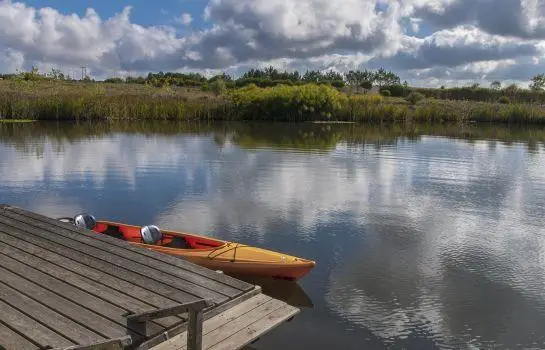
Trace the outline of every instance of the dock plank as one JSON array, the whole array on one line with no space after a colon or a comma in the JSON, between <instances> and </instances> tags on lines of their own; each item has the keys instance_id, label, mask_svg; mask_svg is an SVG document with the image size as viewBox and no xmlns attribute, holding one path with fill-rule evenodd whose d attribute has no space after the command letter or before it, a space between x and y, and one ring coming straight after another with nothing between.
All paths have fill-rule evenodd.
<instances>
[{"instance_id":1,"label":"dock plank","mask_svg":"<svg viewBox=\"0 0 545 350\"><path fill-rule=\"evenodd\" d=\"M71 320L41 304L12 288L0 282L0 300L23 312L30 317L54 330L65 338L70 340L75 343L81 342L90 343L106 339L106 338L98 334L87 328L75 323Z\"/></svg>"},{"instance_id":2,"label":"dock plank","mask_svg":"<svg viewBox=\"0 0 545 350\"><path fill-rule=\"evenodd\" d=\"M207 333L203 341L203 346L206 348L211 348L225 339L227 334L231 334L239 331L243 329L261 318L282 307L285 303L275 299L271 299L246 313L215 329Z\"/></svg>"},{"instance_id":3,"label":"dock plank","mask_svg":"<svg viewBox=\"0 0 545 350\"><path fill-rule=\"evenodd\" d=\"M143 275L134 273L120 266L114 265L94 257L81 252L68 249L64 246L46 238L38 235L29 235L19 230L9 227L9 232L3 228L0 222L0 230L18 239L32 243L70 259L76 260L89 267L110 275L115 276L128 282L146 289L152 290L156 293L180 303L197 301L199 298L163 283L162 283Z\"/></svg>"},{"instance_id":4,"label":"dock plank","mask_svg":"<svg viewBox=\"0 0 545 350\"><path fill-rule=\"evenodd\" d=\"M0 231L0 241L33 255L39 255L41 258L68 270L97 282L104 284L118 291L123 292L128 291L136 299L146 304L157 307L165 307L171 305L177 304L176 300L169 299L153 292L135 285L111 275L101 272L86 265L80 263L74 259L70 259L34 244L28 241L17 239Z\"/></svg>"},{"instance_id":5,"label":"dock plank","mask_svg":"<svg viewBox=\"0 0 545 350\"><path fill-rule=\"evenodd\" d=\"M42 347L50 346L57 347L63 347L70 346L75 344L62 336L31 318L27 316L23 313L0 300L0 320L3 323L7 325L11 328L18 329L30 339Z\"/></svg>"},{"instance_id":6,"label":"dock plank","mask_svg":"<svg viewBox=\"0 0 545 350\"><path fill-rule=\"evenodd\" d=\"M19 262L4 256L0 253L0 281L16 289L26 295L36 300L40 300L56 311L76 321L80 324L90 324L96 332L106 337L118 337L126 335L126 328L122 325L127 323L121 315L125 312L113 305L105 305L92 298L87 299L87 297L82 291L75 291L65 287L58 281L38 272L34 273L30 268L21 267ZM103 315L105 312L109 317ZM20 277L25 275L27 278Z\"/></svg>"},{"instance_id":7,"label":"dock plank","mask_svg":"<svg viewBox=\"0 0 545 350\"><path fill-rule=\"evenodd\" d=\"M251 324L247 327L226 338L219 343L209 348L211 350L226 350L239 349L249 344L257 338L256 334L268 332L298 313L298 310L289 305L284 305Z\"/></svg>"},{"instance_id":8,"label":"dock plank","mask_svg":"<svg viewBox=\"0 0 545 350\"><path fill-rule=\"evenodd\" d=\"M40 257L47 255L47 251L41 251L39 257L14 248L3 241L6 235L0 232L0 253L9 254L12 259L15 259L29 266L47 274L75 287L102 299L123 309L135 312L141 312L148 311L156 308L150 305L147 305L125 294L120 293L104 285L85 278L44 260ZM161 319L155 322L164 327L168 327L185 321L179 318L170 317Z\"/></svg>"},{"instance_id":9,"label":"dock plank","mask_svg":"<svg viewBox=\"0 0 545 350\"><path fill-rule=\"evenodd\" d=\"M298 313L299 309L263 294L259 294L205 321L203 325L203 349L239 349L250 343L260 336ZM187 337L187 331L175 336L152 348L151 350L179 350L186 349Z\"/></svg>"},{"instance_id":10,"label":"dock plank","mask_svg":"<svg viewBox=\"0 0 545 350\"><path fill-rule=\"evenodd\" d=\"M122 267L143 277L149 277L157 281L168 285L193 296L194 299L205 298L213 301L219 303L225 302L229 297L221 293L200 286L186 280L182 280L179 273L171 274L150 267L141 262L127 259L123 257L123 251L117 252L114 247L102 244L100 249L96 247L97 242L87 237L82 237L91 242L93 244L82 243L80 237L71 232L67 238L59 229L56 235L48 235L38 228L0 216L0 222L5 227L11 227L12 229L18 226L33 234L33 235L43 237L47 236L49 240L81 253L89 255L116 266ZM151 264L154 259L142 258ZM237 290L235 295L242 293ZM115 240L113 237L109 239Z\"/></svg>"},{"instance_id":11,"label":"dock plank","mask_svg":"<svg viewBox=\"0 0 545 350\"><path fill-rule=\"evenodd\" d=\"M38 214L26 211L20 208L8 206L4 208L4 214L14 218L11 214L19 215L19 218L33 219L32 223L40 222L48 224L48 227L54 226L58 228L62 228L71 232L75 232L94 240L106 242L137 254L137 255L149 257L153 260L163 262L163 264L157 264L157 268L166 268L170 267L169 271L188 271L192 273L188 277L193 279L197 282L202 280L203 283L210 283L208 280L219 282L226 286L229 286L240 291L248 291L252 289L253 285L223 274L218 274L211 270L201 266L197 266L185 260L166 254L161 254L134 246L127 242L103 235L100 235L87 230L76 230L73 225ZM216 282L209 285L214 288L220 288ZM200 275L202 278L195 278L194 275Z\"/></svg>"},{"instance_id":12,"label":"dock plank","mask_svg":"<svg viewBox=\"0 0 545 350\"><path fill-rule=\"evenodd\" d=\"M4 347L3 348L7 350L13 349L24 350L35 350L40 348L28 340L0 322L0 348Z\"/></svg>"}]
</instances>

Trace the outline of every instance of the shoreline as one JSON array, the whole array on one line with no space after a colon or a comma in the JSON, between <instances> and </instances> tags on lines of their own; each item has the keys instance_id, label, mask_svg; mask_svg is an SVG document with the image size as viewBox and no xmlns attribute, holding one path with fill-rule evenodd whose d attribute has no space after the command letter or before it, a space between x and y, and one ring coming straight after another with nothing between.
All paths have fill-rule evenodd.
<instances>
[{"instance_id":1,"label":"shoreline","mask_svg":"<svg viewBox=\"0 0 545 350\"><path fill-rule=\"evenodd\" d=\"M136 84L111 84L98 82L46 81L5 81L0 81L0 123L15 123L42 120L65 121L146 120L215 121L255 121L308 122L327 124L354 123L386 123L390 122L415 123L487 123L528 125L545 124L545 107L537 103L488 102L464 100L447 100L414 95L419 98L384 97L378 94L350 94L342 92L331 86L310 84L291 86L280 85L267 88L261 88L251 84L246 87L228 90L219 95L193 88L165 87L160 88Z\"/></svg>"}]
</instances>

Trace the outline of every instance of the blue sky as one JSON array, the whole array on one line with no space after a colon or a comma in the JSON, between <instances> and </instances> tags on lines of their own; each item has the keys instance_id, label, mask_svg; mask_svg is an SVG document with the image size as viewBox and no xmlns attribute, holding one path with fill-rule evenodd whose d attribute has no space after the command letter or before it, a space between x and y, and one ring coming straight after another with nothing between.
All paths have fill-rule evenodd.
<instances>
[{"instance_id":1,"label":"blue sky","mask_svg":"<svg viewBox=\"0 0 545 350\"><path fill-rule=\"evenodd\" d=\"M24 2L36 8L49 7L56 9L60 12L67 14L75 13L81 16L85 14L87 8L92 8L99 13L102 18L108 18L120 12L127 6L132 6L131 19L134 23L146 26L155 25L173 25L172 20L183 13L191 13L193 20L193 26L198 27L204 27L208 25L202 20L202 15L207 2L202 0L163 0L159 1L139 0L89 1L91 0L33 0Z\"/></svg>"},{"instance_id":2,"label":"blue sky","mask_svg":"<svg viewBox=\"0 0 545 350\"><path fill-rule=\"evenodd\" d=\"M0 0L0 72L11 72L36 66L42 70L59 69L67 71L85 64L93 76L99 79L108 76L144 75L154 71L198 71L211 75L223 71L231 74L266 65L288 70L336 70L342 73L349 70L382 67L393 70L412 84L431 86L450 85L465 86L476 82L485 84L493 80L527 83L531 76L545 72L545 6L541 0L448 0L172 0L159 1L139 0L95 1L69 0ZM190 24L178 20L185 13L191 14ZM87 16L87 8L93 8L99 16ZM206 8L209 15L207 22L202 19ZM131 12L122 12L129 6Z\"/></svg>"}]
</instances>

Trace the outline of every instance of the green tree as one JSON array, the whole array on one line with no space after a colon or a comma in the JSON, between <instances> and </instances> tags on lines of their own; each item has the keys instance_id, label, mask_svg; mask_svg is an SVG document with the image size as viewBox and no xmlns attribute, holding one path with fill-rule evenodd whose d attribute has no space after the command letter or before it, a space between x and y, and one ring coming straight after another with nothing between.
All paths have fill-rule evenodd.
<instances>
[{"instance_id":1,"label":"green tree","mask_svg":"<svg viewBox=\"0 0 545 350\"><path fill-rule=\"evenodd\" d=\"M502 85L500 81L493 81L490 86L492 88L490 89L497 90L501 90Z\"/></svg>"},{"instance_id":2,"label":"green tree","mask_svg":"<svg viewBox=\"0 0 545 350\"><path fill-rule=\"evenodd\" d=\"M215 94L216 97L221 96L226 90L226 85L224 80L222 79L218 79L210 83L210 87L211 91Z\"/></svg>"},{"instance_id":3,"label":"green tree","mask_svg":"<svg viewBox=\"0 0 545 350\"><path fill-rule=\"evenodd\" d=\"M540 74L538 75L537 75L532 78L532 82L530 85L530 89L536 91L540 91L544 89L545 87L545 74Z\"/></svg>"},{"instance_id":4,"label":"green tree","mask_svg":"<svg viewBox=\"0 0 545 350\"><path fill-rule=\"evenodd\" d=\"M372 72L367 70L361 71L352 71L352 70L345 74L345 79L349 86L356 87L360 87L366 89L371 89L373 85L375 78L375 74Z\"/></svg>"},{"instance_id":5,"label":"green tree","mask_svg":"<svg viewBox=\"0 0 545 350\"><path fill-rule=\"evenodd\" d=\"M394 73L390 71L386 71L384 68L380 68L375 74L375 78L374 80L380 89L384 86L395 85L400 84L400 77L398 76Z\"/></svg>"}]
</instances>

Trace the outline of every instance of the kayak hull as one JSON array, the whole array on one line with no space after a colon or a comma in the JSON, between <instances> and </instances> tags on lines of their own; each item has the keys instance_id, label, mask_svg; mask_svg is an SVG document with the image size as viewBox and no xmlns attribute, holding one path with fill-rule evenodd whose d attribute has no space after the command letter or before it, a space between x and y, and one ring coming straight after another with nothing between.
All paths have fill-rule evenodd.
<instances>
[{"instance_id":1,"label":"kayak hull","mask_svg":"<svg viewBox=\"0 0 545 350\"><path fill-rule=\"evenodd\" d=\"M178 249L160 247L136 243L145 248L164 253L184 258L192 263L229 274L239 274L266 277L293 280L297 280L303 277L310 272L315 265L315 262L302 259L298 259L299 263L275 263L269 262L233 260L228 257L224 258L212 258L208 257L208 252L205 254ZM259 253L260 250L268 253L271 252L258 248L244 246L244 248L250 248ZM281 254L279 253L272 252L276 254ZM287 255L280 255L285 257Z\"/></svg>"},{"instance_id":2,"label":"kayak hull","mask_svg":"<svg viewBox=\"0 0 545 350\"><path fill-rule=\"evenodd\" d=\"M215 270L219 270L227 274L245 275L294 280L298 280L310 272L316 266L314 261L264 249L233 242L225 241L185 232L169 231L161 230L165 238L156 244L145 244L140 237L140 226L128 225L106 221L98 221L97 225L93 230L98 233L107 233L106 227L117 227L119 232L116 237L126 240L135 245L155 251L183 258L195 264ZM182 238L187 246L183 248L172 247L172 241Z\"/></svg>"}]
</instances>

